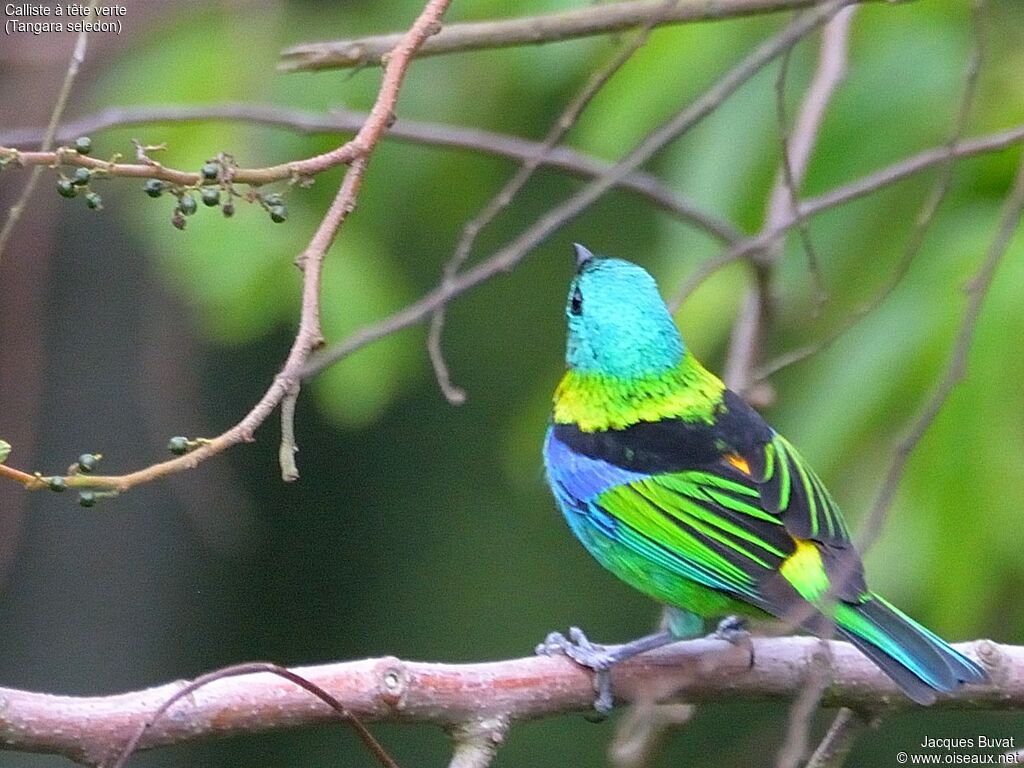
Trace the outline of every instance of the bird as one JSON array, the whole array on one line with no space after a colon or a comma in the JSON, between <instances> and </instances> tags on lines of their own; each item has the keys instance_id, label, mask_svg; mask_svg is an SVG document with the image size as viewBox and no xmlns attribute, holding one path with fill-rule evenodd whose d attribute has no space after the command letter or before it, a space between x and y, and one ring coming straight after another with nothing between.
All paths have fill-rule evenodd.
<instances>
[{"instance_id":1,"label":"bird","mask_svg":"<svg viewBox=\"0 0 1024 768\"><path fill-rule=\"evenodd\" d=\"M668 607L667 629L612 648L592 643L578 627L568 637L553 631L538 647L538 653L563 653L597 673L598 695L594 707L605 714L613 705L608 669L639 653L701 633L706 620L726 616L719 634L735 641L748 618L778 618L815 635L847 639L888 675L913 701L925 705L963 685L987 682L983 668L868 588L863 566L835 499L795 447L695 358L684 342L652 276L640 266L619 258L599 257L575 243L576 267L565 310L567 320L566 371L554 394L552 415L543 446L545 473L556 502L573 533L596 560L620 579Z\"/></svg>"}]
</instances>

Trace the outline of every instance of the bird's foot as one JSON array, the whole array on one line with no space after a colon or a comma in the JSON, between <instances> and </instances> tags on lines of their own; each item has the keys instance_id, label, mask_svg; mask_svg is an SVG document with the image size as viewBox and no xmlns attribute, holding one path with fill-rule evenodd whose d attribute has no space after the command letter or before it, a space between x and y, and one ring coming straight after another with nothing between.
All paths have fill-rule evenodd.
<instances>
[{"instance_id":1,"label":"bird's foot","mask_svg":"<svg viewBox=\"0 0 1024 768\"><path fill-rule=\"evenodd\" d=\"M536 655L547 655L564 654L580 665L592 670L595 674L594 688L597 694L593 705L599 720L605 718L613 707L610 669L619 659L605 647L591 642L579 627L570 627L568 638L559 632L551 632L535 649Z\"/></svg>"},{"instance_id":2,"label":"bird's foot","mask_svg":"<svg viewBox=\"0 0 1024 768\"><path fill-rule=\"evenodd\" d=\"M747 628L747 623L745 619L734 615L730 615L722 619L715 630L708 637L723 640L737 647L747 650L749 654L749 662L748 667L753 668L755 659L754 649L750 633Z\"/></svg>"}]
</instances>

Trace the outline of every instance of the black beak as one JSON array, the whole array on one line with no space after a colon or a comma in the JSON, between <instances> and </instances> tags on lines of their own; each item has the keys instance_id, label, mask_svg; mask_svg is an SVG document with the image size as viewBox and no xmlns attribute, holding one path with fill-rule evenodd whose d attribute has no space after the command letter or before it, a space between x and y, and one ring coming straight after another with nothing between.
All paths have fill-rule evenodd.
<instances>
[{"instance_id":1,"label":"black beak","mask_svg":"<svg viewBox=\"0 0 1024 768\"><path fill-rule=\"evenodd\" d=\"M594 258L594 254L586 247L578 243L574 243L573 246L576 258L577 271L581 270L588 262Z\"/></svg>"}]
</instances>

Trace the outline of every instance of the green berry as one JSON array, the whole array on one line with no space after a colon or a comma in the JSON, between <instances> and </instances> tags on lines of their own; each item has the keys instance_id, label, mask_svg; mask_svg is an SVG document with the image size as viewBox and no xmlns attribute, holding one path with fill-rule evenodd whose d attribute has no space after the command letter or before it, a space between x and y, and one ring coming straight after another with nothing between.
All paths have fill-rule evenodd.
<instances>
[{"instance_id":1,"label":"green berry","mask_svg":"<svg viewBox=\"0 0 1024 768\"><path fill-rule=\"evenodd\" d=\"M79 502L80 506L88 508L94 506L96 502L96 494L91 491L82 491L79 495Z\"/></svg>"},{"instance_id":2,"label":"green berry","mask_svg":"<svg viewBox=\"0 0 1024 768\"><path fill-rule=\"evenodd\" d=\"M222 212L225 218L229 218L233 216L235 212L235 207L233 203L229 201L222 206Z\"/></svg>"},{"instance_id":3,"label":"green berry","mask_svg":"<svg viewBox=\"0 0 1024 768\"><path fill-rule=\"evenodd\" d=\"M92 149L92 144L91 139L87 136L80 136L74 142L73 147L79 154L86 155L90 154Z\"/></svg>"},{"instance_id":4,"label":"green berry","mask_svg":"<svg viewBox=\"0 0 1024 768\"><path fill-rule=\"evenodd\" d=\"M211 207L219 205L220 201L220 190L215 187L205 187L201 193L201 198L204 205Z\"/></svg>"},{"instance_id":5,"label":"green berry","mask_svg":"<svg viewBox=\"0 0 1024 768\"><path fill-rule=\"evenodd\" d=\"M287 218L287 209L282 205L273 205L268 208L271 220L276 223L283 223Z\"/></svg>"},{"instance_id":6,"label":"green berry","mask_svg":"<svg viewBox=\"0 0 1024 768\"><path fill-rule=\"evenodd\" d=\"M66 482L61 476L55 476L50 478L48 482L50 490L56 492L62 492L66 490Z\"/></svg>"},{"instance_id":7,"label":"green berry","mask_svg":"<svg viewBox=\"0 0 1024 768\"><path fill-rule=\"evenodd\" d=\"M92 177L92 172L87 168L77 168L72 177L72 183L78 186L83 186L88 184Z\"/></svg>"},{"instance_id":8,"label":"green berry","mask_svg":"<svg viewBox=\"0 0 1024 768\"><path fill-rule=\"evenodd\" d=\"M194 198L189 195L184 195L179 199L178 209L184 216L190 216L196 212L197 208L197 204Z\"/></svg>"},{"instance_id":9,"label":"green berry","mask_svg":"<svg viewBox=\"0 0 1024 768\"><path fill-rule=\"evenodd\" d=\"M148 179L145 183L143 188L147 195L153 198L161 197L165 187L163 182L158 179Z\"/></svg>"},{"instance_id":10,"label":"green berry","mask_svg":"<svg viewBox=\"0 0 1024 768\"><path fill-rule=\"evenodd\" d=\"M78 459L78 466L82 472L87 473L94 471L98 464L99 459L96 455L89 453L81 455Z\"/></svg>"},{"instance_id":11,"label":"green berry","mask_svg":"<svg viewBox=\"0 0 1024 768\"><path fill-rule=\"evenodd\" d=\"M168 443L168 449L172 454L180 456L186 454L189 450L189 442L187 438L183 436L177 436L171 438Z\"/></svg>"},{"instance_id":12,"label":"green berry","mask_svg":"<svg viewBox=\"0 0 1024 768\"><path fill-rule=\"evenodd\" d=\"M262 196L263 202L269 207L284 205L284 201L282 195L278 193L270 193Z\"/></svg>"},{"instance_id":13,"label":"green berry","mask_svg":"<svg viewBox=\"0 0 1024 768\"><path fill-rule=\"evenodd\" d=\"M100 210L103 208L101 196L91 191L85 198L87 207L94 210Z\"/></svg>"},{"instance_id":14,"label":"green berry","mask_svg":"<svg viewBox=\"0 0 1024 768\"><path fill-rule=\"evenodd\" d=\"M57 190L60 195L66 198L74 198L77 194L77 190L71 181L65 178L60 178L57 183Z\"/></svg>"},{"instance_id":15,"label":"green berry","mask_svg":"<svg viewBox=\"0 0 1024 768\"><path fill-rule=\"evenodd\" d=\"M201 169L201 174L204 179L210 181L218 179L219 169L219 165L209 162L203 165Z\"/></svg>"}]
</instances>

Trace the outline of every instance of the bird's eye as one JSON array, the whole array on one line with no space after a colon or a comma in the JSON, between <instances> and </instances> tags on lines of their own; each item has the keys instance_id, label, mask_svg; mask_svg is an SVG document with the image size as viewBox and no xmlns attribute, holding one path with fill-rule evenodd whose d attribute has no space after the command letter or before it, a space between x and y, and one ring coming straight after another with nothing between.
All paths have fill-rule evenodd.
<instances>
[{"instance_id":1,"label":"bird's eye","mask_svg":"<svg viewBox=\"0 0 1024 768\"><path fill-rule=\"evenodd\" d=\"M578 287L576 287L572 295L570 307L570 310L573 315L578 316L582 314L583 302L583 297Z\"/></svg>"}]
</instances>

